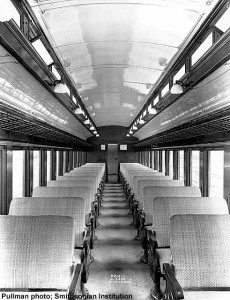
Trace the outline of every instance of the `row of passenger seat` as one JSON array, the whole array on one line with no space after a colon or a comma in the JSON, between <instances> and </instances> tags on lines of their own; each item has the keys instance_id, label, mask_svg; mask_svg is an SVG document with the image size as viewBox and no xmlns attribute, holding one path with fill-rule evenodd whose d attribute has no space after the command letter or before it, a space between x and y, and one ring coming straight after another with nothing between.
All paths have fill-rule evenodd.
<instances>
[{"instance_id":1,"label":"row of passenger seat","mask_svg":"<svg viewBox=\"0 0 230 300\"><path fill-rule=\"evenodd\" d=\"M13 199L10 205L9 216L0 216L1 227L0 232L1 253L0 260L1 269L0 284L0 289L31 290L48 290L52 289L59 290L66 290L73 299L78 295L86 294L84 284L87 283L89 272L89 266L93 259L91 252L94 246L95 232L101 199L103 191L105 176L105 168L104 164L93 164L89 163L73 170L63 176L58 177L56 181L53 180L48 183L46 187L38 187L34 189L32 197L24 197Z\"/></svg>"},{"instance_id":2,"label":"row of passenger seat","mask_svg":"<svg viewBox=\"0 0 230 300\"><path fill-rule=\"evenodd\" d=\"M228 258L230 246L229 236L230 232L230 219L226 201L222 198L201 197L200 190L195 187L185 187L182 181L173 179L147 167L137 164L120 164L120 176L124 191L129 201L135 224L138 230L137 238L140 238L141 245L144 249L144 254L141 261L149 264L151 277L154 283L151 295L153 299L195 299L230 299L229 289L230 285L230 262ZM160 277L166 278L166 289L162 292Z\"/></svg>"}]
</instances>

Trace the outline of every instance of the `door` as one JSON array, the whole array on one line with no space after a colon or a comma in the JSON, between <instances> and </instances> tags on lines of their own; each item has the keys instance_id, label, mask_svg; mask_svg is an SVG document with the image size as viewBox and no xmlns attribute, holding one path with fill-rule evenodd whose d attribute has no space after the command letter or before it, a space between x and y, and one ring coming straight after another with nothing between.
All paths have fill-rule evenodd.
<instances>
[{"instance_id":1,"label":"door","mask_svg":"<svg viewBox=\"0 0 230 300\"><path fill-rule=\"evenodd\" d=\"M108 144L107 160L108 172L108 182L117 182L118 180L118 144Z\"/></svg>"}]
</instances>

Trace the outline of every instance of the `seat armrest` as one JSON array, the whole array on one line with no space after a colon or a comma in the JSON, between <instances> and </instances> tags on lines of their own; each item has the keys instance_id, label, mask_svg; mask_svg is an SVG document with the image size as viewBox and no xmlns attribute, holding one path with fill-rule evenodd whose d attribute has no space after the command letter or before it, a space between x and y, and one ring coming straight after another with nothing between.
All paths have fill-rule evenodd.
<instances>
[{"instance_id":1,"label":"seat armrest","mask_svg":"<svg viewBox=\"0 0 230 300\"><path fill-rule=\"evenodd\" d=\"M144 229L145 223L145 213L143 212L139 212L140 226L140 228Z\"/></svg>"},{"instance_id":2,"label":"seat armrest","mask_svg":"<svg viewBox=\"0 0 230 300\"><path fill-rule=\"evenodd\" d=\"M139 201L134 199L133 202L135 210L137 211L139 206Z\"/></svg>"},{"instance_id":3,"label":"seat armrest","mask_svg":"<svg viewBox=\"0 0 230 300\"><path fill-rule=\"evenodd\" d=\"M98 199L95 199L93 202L93 210L96 212L98 212Z\"/></svg>"},{"instance_id":4,"label":"seat armrest","mask_svg":"<svg viewBox=\"0 0 230 300\"><path fill-rule=\"evenodd\" d=\"M91 212L90 217L90 227L92 231L94 229L95 217Z\"/></svg>"},{"instance_id":5,"label":"seat armrest","mask_svg":"<svg viewBox=\"0 0 230 300\"><path fill-rule=\"evenodd\" d=\"M153 250L155 251L155 250L158 246L155 234L156 233L149 230L146 230L147 232L148 239L149 243L152 247Z\"/></svg>"},{"instance_id":6,"label":"seat armrest","mask_svg":"<svg viewBox=\"0 0 230 300\"><path fill-rule=\"evenodd\" d=\"M166 280L165 299L171 299L175 300L184 299L183 291L182 288L176 278L170 265L171 264L165 263L163 265L164 274ZM173 295L173 299L172 297Z\"/></svg>"},{"instance_id":7,"label":"seat armrest","mask_svg":"<svg viewBox=\"0 0 230 300\"><path fill-rule=\"evenodd\" d=\"M86 256L88 254L88 250L90 241L90 237L91 233L90 228L87 228L86 234L85 234L83 242L83 249L84 247L86 254L85 252Z\"/></svg>"},{"instance_id":8,"label":"seat armrest","mask_svg":"<svg viewBox=\"0 0 230 300\"><path fill-rule=\"evenodd\" d=\"M81 260L83 265L83 269L81 279L83 283L87 283L89 272L89 268L91 256L90 244L91 232L90 228L87 228L87 230L85 233L84 240L83 238L83 243L81 247L75 247L75 249L82 249L82 258Z\"/></svg>"},{"instance_id":9,"label":"seat armrest","mask_svg":"<svg viewBox=\"0 0 230 300\"><path fill-rule=\"evenodd\" d=\"M69 299L75 299L76 290L77 291L81 292L81 278L82 274L83 266L82 264L77 264L74 269L74 273L71 284L69 290Z\"/></svg>"},{"instance_id":10,"label":"seat armrest","mask_svg":"<svg viewBox=\"0 0 230 300\"><path fill-rule=\"evenodd\" d=\"M94 201L92 202L97 202L98 198L98 193L95 193L94 196Z\"/></svg>"},{"instance_id":11,"label":"seat armrest","mask_svg":"<svg viewBox=\"0 0 230 300\"><path fill-rule=\"evenodd\" d=\"M96 219L94 215L92 214L91 213L90 220L90 248L93 249L94 247L95 231L95 225Z\"/></svg>"}]
</instances>

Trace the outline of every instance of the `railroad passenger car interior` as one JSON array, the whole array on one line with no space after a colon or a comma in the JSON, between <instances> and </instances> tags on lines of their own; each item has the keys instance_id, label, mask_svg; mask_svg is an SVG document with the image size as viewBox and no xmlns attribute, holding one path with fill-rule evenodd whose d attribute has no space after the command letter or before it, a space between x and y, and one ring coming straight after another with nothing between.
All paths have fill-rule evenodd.
<instances>
[{"instance_id":1,"label":"railroad passenger car interior","mask_svg":"<svg viewBox=\"0 0 230 300\"><path fill-rule=\"evenodd\" d=\"M0 296L2 300L27 299L71 300L80 299L187 300L225 300L230 299L230 121L230 0L0 0Z\"/></svg>"}]
</instances>

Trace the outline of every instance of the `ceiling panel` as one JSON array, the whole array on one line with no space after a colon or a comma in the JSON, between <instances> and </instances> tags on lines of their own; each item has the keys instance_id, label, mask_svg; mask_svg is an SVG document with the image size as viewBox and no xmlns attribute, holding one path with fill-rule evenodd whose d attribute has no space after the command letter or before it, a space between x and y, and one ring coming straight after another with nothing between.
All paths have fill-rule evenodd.
<instances>
[{"instance_id":1,"label":"ceiling panel","mask_svg":"<svg viewBox=\"0 0 230 300\"><path fill-rule=\"evenodd\" d=\"M90 112L96 126L117 125L129 126L134 117L148 98L151 90L167 70L167 67L172 59L183 48L189 34L194 34L197 24L203 21L206 14L218 0L210 1L211 5L206 5L207 1L193 0L145 0L141 1L129 0L123 1L111 0L67 0L30 0L29 2L34 10L50 42L76 86L80 95L86 106L90 108Z\"/></svg>"}]
</instances>

